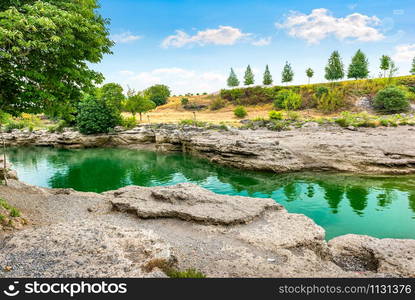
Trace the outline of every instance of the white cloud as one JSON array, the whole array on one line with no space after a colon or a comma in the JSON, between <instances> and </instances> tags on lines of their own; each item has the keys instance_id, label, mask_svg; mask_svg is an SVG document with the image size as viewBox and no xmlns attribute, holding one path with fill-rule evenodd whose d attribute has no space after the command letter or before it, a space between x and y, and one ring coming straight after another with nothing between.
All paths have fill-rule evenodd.
<instances>
[{"instance_id":1,"label":"white cloud","mask_svg":"<svg viewBox=\"0 0 415 300\"><path fill-rule=\"evenodd\" d=\"M271 37L267 37L265 38L261 38L257 40L254 40L252 43L252 45L257 46L266 46L270 44L272 39Z\"/></svg>"},{"instance_id":2,"label":"white cloud","mask_svg":"<svg viewBox=\"0 0 415 300\"><path fill-rule=\"evenodd\" d=\"M412 60L415 56L415 44L402 44L404 45L399 45L395 47L395 53L392 58L397 61L403 62Z\"/></svg>"},{"instance_id":3,"label":"white cloud","mask_svg":"<svg viewBox=\"0 0 415 300\"><path fill-rule=\"evenodd\" d=\"M169 36L162 41L162 47L166 48L171 47L182 47L188 45L197 45L202 46L210 44L215 45L234 45L235 43L244 39L251 35L250 33L243 33L240 29L229 26L220 26L216 29L207 29L203 31L199 31L194 35L190 35L185 32L180 30L176 30L176 34Z\"/></svg>"},{"instance_id":4,"label":"white cloud","mask_svg":"<svg viewBox=\"0 0 415 300\"><path fill-rule=\"evenodd\" d=\"M354 13L342 18L335 18L326 8L318 8L320 9L315 9L308 15L293 11L289 14L284 23L280 24L276 23L276 27L286 29L291 36L306 40L309 44L317 44L321 40L333 34L338 40L353 39L358 41L367 42L377 41L384 38L384 35L375 27L381 24L380 19L375 16L369 16L358 13Z\"/></svg>"},{"instance_id":5,"label":"white cloud","mask_svg":"<svg viewBox=\"0 0 415 300\"><path fill-rule=\"evenodd\" d=\"M142 90L154 84L165 84L172 89L173 94L198 93L218 91L226 85L226 80L227 76L221 73L213 71L203 72L196 72L198 71L179 68L159 68L150 71L135 73L131 71L128 71L129 76L127 76L122 84L125 87L129 86L130 87L137 90ZM125 74L128 74L124 71L121 71Z\"/></svg>"},{"instance_id":6,"label":"white cloud","mask_svg":"<svg viewBox=\"0 0 415 300\"><path fill-rule=\"evenodd\" d=\"M138 40L142 38L142 36L137 35L133 35L132 33L128 31L129 32L124 32L119 34L115 34L110 36L110 39L117 43L127 43Z\"/></svg>"}]
</instances>

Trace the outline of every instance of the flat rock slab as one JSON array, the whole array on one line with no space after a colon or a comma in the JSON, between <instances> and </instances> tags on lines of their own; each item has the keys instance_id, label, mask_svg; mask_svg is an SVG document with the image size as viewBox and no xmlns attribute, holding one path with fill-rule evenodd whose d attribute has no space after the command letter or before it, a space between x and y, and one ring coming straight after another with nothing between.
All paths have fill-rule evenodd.
<instances>
[{"instance_id":1,"label":"flat rock slab","mask_svg":"<svg viewBox=\"0 0 415 300\"><path fill-rule=\"evenodd\" d=\"M415 278L415 240L405 239L378 239L369 236L350 234L331 239L328 244L335 261L344 268L367 270L394 276L409 277Z\"/></svg>"},{"instance_id":2,"label":"flat rock slab","mask_svg":"<svg viewBox=\"0 0 415 300\"><path fill-rule=\"evenodd\" d=\"M208 224L225 225L247 223L260 216L267 210L283 210L284 208L271 199L255 198L236 196L219 195L193 184L187 183L172 186L147 188L147 187L130 186L114 191L103 193L111 199L109 199L115 209L122 212L132 212L141 218L157 218L164 217L175 218Z\"/></svg>"},{"instance_id":3,"label":"flat rock slab","mask_svg":"<svg viewBox=\"0 0 415 300\"><path fill-rule=\"evenodd\" d=\"M111 225L95 221L76 222L62 223L29 229L15 233L4 241L0 250L0 260L1 264L0 277L71 277L167 277L163 272L156 268L149 271L147 267L153 260L161 260L169 264L175 261L170 245L160 240L153 232L146 230L130 229Z\"/></svg>"}]
</instances>

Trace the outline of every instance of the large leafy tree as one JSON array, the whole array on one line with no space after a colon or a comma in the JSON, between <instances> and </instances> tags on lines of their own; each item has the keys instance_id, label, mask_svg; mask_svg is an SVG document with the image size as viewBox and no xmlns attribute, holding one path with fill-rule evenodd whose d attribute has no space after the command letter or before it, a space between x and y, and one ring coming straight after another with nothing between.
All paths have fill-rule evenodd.
<instances>
[{"instance_id":1,"label":"large leafy tree","mask_svg":"<svg viewBox=\"0 0 415 300\"><path fill-rule=\"evenodd\" d=\"M230 87L234 87L239 86L240 83L232 67L231 70L231 71L229 76L227 80L227 85Z\"/></svg>"},{"instance_id":2,"label":"large leafy tree","mask_svg":"<svg viewBox=\"0 0 415 300\"><path fill-rule=\"evenodd\" d=\"M386 73L387 71L390 67L391 58L390 57L386 55L382 55L380 59L380 69L384 71L383 77L386 77Z\"/></svg>"},{"instance_id":3,"label":"large leafy tree","mask_svg":"<svg viewBox=\"0 0 415 300\"><path fill-rule=\"evenodd\" d=\"M254 75L251 69L250 65L249 64L245 72L244 79L244 85L249 85L254 84Z\"/></svg>"},{"instance_id":4,"label":"large leafy tree","mask_svg":"<svg viewBox=\"0 0 415 300\"><path fill-rule=\"evenodd\" d=\"M266 67L263 77L263 84L266 85L271 85L273 82L272 76L269 70L269 68L267 64Z\"/></svg>"},{"instance_id":5,"label":"large leafy tree","mask_svg":"<svg viewBox=\"0 0 415 300\"><path fill-rule=\"evenodd\" d=\"M98 63L106 53L111 53L110 48L114 43L108 39L108 21L103 18L97 12L98 5L96 0L44 0L40 1L30 0L1 0L0 8L0 110L17 115L22 112L28 112L32 113L43 112L55 114L64 114L76 106L81 97L83 92L90 92L94 85L101 82L104 78L101 74L90 69L87 63Z\"/></svg>"},{"instance_id":6,"label":"large leafy tree","mask_svg":"<svg viewBox=\"0 0 415 300\"><path fill-rule=\"evenodd\" d=\"M291 66L288 62L286 62L283 69L282 74L282 83L287 83L287 84L293 80L294 74L294 73Z\"/></svg>"},{"instance_id":7,"label":"large leafy tree","mask_svg":"<svg viewBox=\"0 0 415 300\"><path fill-rule=\"evenodd\" d=\"M327 65L325 68L325 78L330 81L338 80L344 78L344 67L340 57L340 55L338 51L333 51L329 59Z\"/></svg>"},{"instance_id":8,"label":"large leafy tree","mask_svg":"<svg viewBox=\"0 0 415 300\"><path fill-rule=\"evenodd\" d=\"M155 103L158 106L167 103L167 100L171 93L169 87L165 85L159 84L155 85L148 88L144 91L144 96Z\"/></svg>"},{"instance_id":9,"label":"large leafy tree","mask_svg":"<svg viewBox=\"0 0 415 300\"><path fill-rule=\"evenodd\" d=\"M125 98L122 86L116 83L108 83L99 88L96 93L98 98L99 99L103 101L109 106L110 106L119 111L121 111L122 107L122 103Z\"/></svg>"},{"instance_id":10,"label":"large leafy tree","mask_svg":"<svg viewBox=\"0 0 415 300\"><path fill-rule=\"evenodd\" d=\"M368 59L367 59L365 54L359 49L352 58L351 64L349 65L347 77L349 78L360 79L367 78L369 74L368 65Z\"/></svg>"}]
</instances>

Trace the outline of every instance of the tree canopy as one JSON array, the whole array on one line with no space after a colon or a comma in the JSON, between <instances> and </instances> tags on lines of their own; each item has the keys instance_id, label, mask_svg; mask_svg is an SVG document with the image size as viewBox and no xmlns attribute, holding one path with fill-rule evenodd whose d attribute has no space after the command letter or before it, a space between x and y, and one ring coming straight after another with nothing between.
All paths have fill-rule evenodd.
<instances>
[{"instance_id":1,"label":"tree canopy","mask_svg":"<svg viewBox=\"0 0 415 300\"><path fill-rule=\"evenodd\" d=\"M382 55L380 59L380 69L384 71L384 72L383 76L386 77L386 72L390 67L391 58L390 57L386 55Z\"/></svg>"},{"instance_id":2,"label":"tree canopy","mask_svg":"<svg viewBox=\"0 0 415 300\"><path fill-rule=\"evenodd\" d=\"M338 51L334 51L329 58L327 66L325 68L325 78L330 81L337 80L344 78L344 67L340 57L340 55Z\"/></svg>"},{"instance_id":3,"label":"tree canopy","mask_svg":"<svg viewBox=\"0 0 415 300\"><path fill-rule=\"evenodd\" d=\"M249 85L254 84L254 75L251 69L250 65L249 64L245 72L244 79L244 85Z\"/></svg>"},{"instance_id":4,"label":"tree canopy","mask_svg":"<svg viewBox=\"0 0 415 300\"><path fill-rule=\"evenodd\" d=\"M231 71L229 76L227 80L227 85L230 87L234 87L239 86L240 83L232 67L231 70Z\"/></svg>"},{"instance_id":5,"label":"tree canopy","mask_svg":"<svg viewBox=\"0 0 415 300\"><path fill-rule=\"evenodd\" d=\"M263 77L263 84L266 85L271 85L273 82L272 76L269 70L269 68L267 64L266 67Z\"/></svg>"},{"instance_id":6,"label":"tree canopy","mask_svg":"<svg viewBox=\"0 0 415 300\"><path fill-rule=\"evenodd\" d=\"M369 74L368 65L368 61L365 54L359 49L356 53L352 58L351 64L349 65L347 77L349 78L360 79L367 78Z\"/></svg>"},{"instance_id":7,"label":"tree canopy","mask_svg":"<svg viewBox=\"0 0 415 300\"><path fill-rule=\"evenodd\" d=\"M310 79L313 77L314 73L313 69L309 68L307 69L306 70L306 74L308 78L308 83L310 83Z\"/></svg>"},{"instance_id":8,"label":"tree canopy","mask_svg":"<svg viewBox=\"0 0 415 300\"><path fill-rule=\"evenodd\" d=\"M282 83L287 83L292 81L294 76L294 73L291 66L288 62L286 62L283 69L282 74Z\"/></svg>"},{"instance_id":9,"label":"tree canopy","mask_svg":"<svg viewBox=\"0 0 415 300\"><path fill-rule=\"evenodd\" d=\"M59 112L63 114L71 107L75 107L83 92L89 92L96 83L102 82L103 75L88 68L88 63L99 63L105 53L111 53L110 48L114 43L108 39L108 21L97 13L98 4L96 0L44 0L40 1L28 0L2 0L0 6L0 87L0 110L16 115L22 112Z\"/></svg>"},{"instance_id":10,"label":"tree canopy","mask_svg":"<svg viewBox=\"0 0 415 300\"><path fill-rule=\"evenodd\" d=\"M143 94L146 97L150 100L154 102L157 106L163 105L163 104L167 103L167 100L171 93L169 87L165 86L167 85L158 84L145 89Z\"/></svg>"},{"instance_id":11,"label":"tree canopy","mask_svg":"<svg viewBox=\"0 0 415 300\"><path fill-rule=\"evenodd\" d=\"M121 111L122 107L122 103L125 98L122 86L116 83L108 83L97 89L96 93L98 98L106 103L106 105L110 106L119 111Z\"/></svg>"},{"instance_id":12,"label":"tree canopy","mask_svg":"<svg viewBox=\"0 0 415 300\"><path fill-rule=\"evenodd\" d=\"M141 93L137 93L137 94L129 96L126 102L125 106L126 110L132 113L132 114L134 118L136 113L139 113L140 117L140 121L142 121L142 113L148 112L156 107L156 104L152 101L150 100Z\"/></svg>"}]
</instances>

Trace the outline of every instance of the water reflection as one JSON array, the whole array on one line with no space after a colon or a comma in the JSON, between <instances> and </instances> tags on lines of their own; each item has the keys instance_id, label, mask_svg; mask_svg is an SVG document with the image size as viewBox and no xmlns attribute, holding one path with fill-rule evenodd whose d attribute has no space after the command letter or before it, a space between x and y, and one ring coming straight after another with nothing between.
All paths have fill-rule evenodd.
<instances>
[{"instance_id":1,"label":"water reflection","mask_svg":"<svg viewBox=\"0 0 415 300\"><path fill-rule=\"evenodd\" d=\"M247 195L258 197L272 197L285 206L289 211L303 213L309 216L326 229L330 237L342 233L376 231L373 235L382 236L378 225L371 228L367 223L384 225L386 220L399 226L398 233L392 232L389 237L415 237L415 225L414 221L415 207L415 176L395 177L363 177L335 174L275 174L243 171L212 164L205 160L180 154L162 154L153 152L122 149L61 150L49 148L16 148L9 151L8 156L18 173L20 179L35 185L58 188L70 187L77 190L99 192L116 189L131 184L144 186L167 185L182 182L193 182L218 193Z\"/></svg>"}]
</instances>

